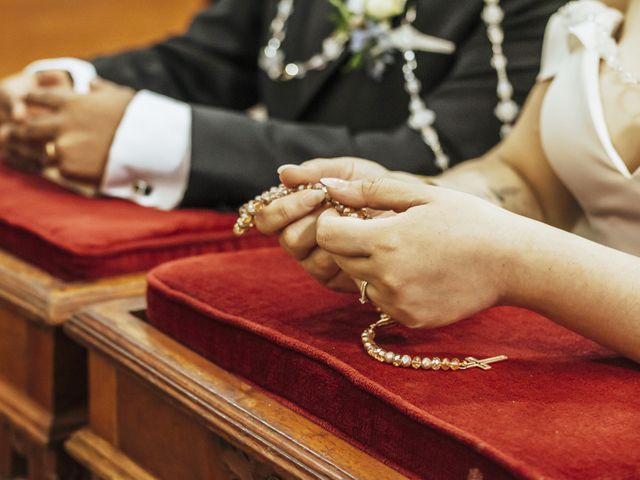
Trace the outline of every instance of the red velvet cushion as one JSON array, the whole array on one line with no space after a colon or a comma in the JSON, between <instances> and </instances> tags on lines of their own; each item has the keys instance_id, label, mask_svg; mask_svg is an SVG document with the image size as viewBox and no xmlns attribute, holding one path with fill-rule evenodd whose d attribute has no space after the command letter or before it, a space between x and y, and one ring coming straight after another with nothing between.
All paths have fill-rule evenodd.
<instances>
[{"instance_id":1,"label":"red velvet cushion","mask_svg":"<svg viewBox=\"0 0 640 480\"><path fill-rule=\"evenodd\" d=\"M315 283L278 249L263 249L232 254L208 255L169 263L154 270L149 277L148 312L151 323L221 366L272 392L276 397L408 475L420 478L466 478L470 469L478 468L485 478L622 479L640 478L640 369L635 365L531 312L513 308L493 309L465 322L434 331L410 331L397 326L378 337L380 344L401 352L453 356L507 354L511 358L488 371L433 372L400 369L374 361L361 351L360 332L375 319L375 312L358 304L354 296L332 293Z\"/></svg>"},{"instance_id":2,"label":"red velvet cushion","mask_svg":"<svg viewBox=\"0 0 640 480\"><path fill-rule=\"evenodd\" d=\"M69 192L41 178L0 167L0 247L65 280L93 279L122 274L144 271L165 261L185 256L273 244L273 240L256 234L237 239L231 234L235 216L207 211L178 211L166 212L141 207L129 202L111 199L87 199Z\"/></svg>"}]
</instances>

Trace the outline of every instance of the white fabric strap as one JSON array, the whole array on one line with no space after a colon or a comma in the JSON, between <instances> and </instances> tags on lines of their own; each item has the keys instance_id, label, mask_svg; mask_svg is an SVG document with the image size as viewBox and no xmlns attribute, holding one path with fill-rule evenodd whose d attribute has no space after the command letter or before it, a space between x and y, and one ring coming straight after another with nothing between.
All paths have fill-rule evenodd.
<instances>
[{"instance_id":1,"label":"white fabric strap","mask_svg":"<svg viewBox=\"0 0 640 480\"><path fill-rule=\"evenodd\" d=\"M56 59L50 59L40 60L32 63L25 68L25 72L32 74L45 71L59 70L68 72L73 81L74 91L79 94L89 94L91 82L98 76L95 67L90 63L79 59L71 58L58 58Z\"/></svg>"},{"instance_id":2,"label":"white fabric strap","mask_svg":"<svg viewBox=\"0 0 640 480\"><path fill-rule=\"evenodd\" d=\"M620 11L609 7L597 0L581 0L568 3L550 18L545 33L541 58L541 70L537 78L538 82L552 79L562 67L571 53L581 47L594 48L599 40L598 33L612 33L620 24L624 17Z\"/></svg>"}]
</instances>

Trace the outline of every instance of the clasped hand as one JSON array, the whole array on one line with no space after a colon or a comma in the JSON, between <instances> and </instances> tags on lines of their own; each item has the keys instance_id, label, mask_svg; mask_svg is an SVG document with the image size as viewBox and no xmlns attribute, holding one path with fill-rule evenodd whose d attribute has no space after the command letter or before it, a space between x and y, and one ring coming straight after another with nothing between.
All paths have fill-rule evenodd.
<instances>
[{"instance_id":1,"label":"clasped hand","mask_svg":"<svg viewBox=\"0 0 640 480\"><path fill-rule=\"evenodd\" d=\"M280 170L282 182L289 186L320 181L321 177L336 177L322 180L332 198L352 208L367 208L374 211L373 220L343 217L332 208L321 208L323 192L310 190L298 192L273 202L256 216L256 227L264 233L279 234L280 244L316 279L333 289L355 291L362 280L368 282L367 294L370 300L395 319L411 327L437 327L457 321L496 304L515 302L516 279L511 275L518 260L518 253L535 223L468 194L427 185L415 178L395 174L373 163L355 159L313 160L298 167L290 166Z\"/></svg>"},{"instance_id":2,"label":"clasped hand","mask_svg":"<svg viewBox=\"0 0 640 480\"><path fill-rule=\"evenodd\" d=\"M61 174L69 179L98 184L102 177L115 132L129 103L134 95L133 90L99 79L94 82L88 95L80 95L73 92L70 78L65 72L48 72L35 75L20 75L11 77L0 84L0 149L4 154L5 160L10 166L30 171L37 171L52 164L57 165ZM45 154L45 145L49 142L54 142L55 156Z\"/></svg>"}]
</instances>

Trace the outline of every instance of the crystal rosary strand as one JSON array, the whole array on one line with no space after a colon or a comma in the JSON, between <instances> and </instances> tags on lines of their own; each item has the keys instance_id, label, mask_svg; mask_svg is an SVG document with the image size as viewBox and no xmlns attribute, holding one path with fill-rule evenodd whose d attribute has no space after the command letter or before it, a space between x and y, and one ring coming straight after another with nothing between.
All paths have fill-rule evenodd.
<instances>
[{"instance_id":1,"label":"crystal rosary strand","mask_svg":"<svg viewBox=\"0 0 640 480\"><path fill-rule=\"evenodd\" d=\"M287 81L304 78L308 72L323 70L332 62L337 60L343 53L350 39L346 32L336 32L322 42L322 51L305 61L285 63L285 56L282 50L282 44L286 37L286 26L294 8L294 0L280 0L276 15L270 25L271 38L260 54L259 65L273 81ZM491 67L496 71L498 81L496 90L498 101L494 113L502 124L501 135L506 137L519 113L519 107L513 99L513 88L507 73L507 58L503 51L504 33L502 26L504 12L500 5L500 0L484 0L485 5L481 15L487 29L487 35L492 47ZM406 49L401 51L404 60L403 71L405 89L410 98L408 125L420 134L423 141L434 153L436 166L442 171L449 169L450 161L442 147L438 133L435 127L436 113L427 107L422 96L422 84L415 74L418 65L414 50ZM413 5L408 8L402 22L406 25L413 25L417 16L416 7Z\"/></svg>"}]
</instances>

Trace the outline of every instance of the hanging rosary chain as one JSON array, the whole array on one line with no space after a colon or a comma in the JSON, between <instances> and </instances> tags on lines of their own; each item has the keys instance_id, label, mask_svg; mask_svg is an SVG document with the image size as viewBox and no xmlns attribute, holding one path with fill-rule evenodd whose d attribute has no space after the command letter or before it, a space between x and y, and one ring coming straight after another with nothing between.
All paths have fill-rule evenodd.
<instances>
[{"instance_id":1,"label":"hanging rosary chain","mask_svg":"<svg viewBox=\"0 0 640 480\"><path fill-rule=\"evenodd\" d=\"M259 65L273 81L286 81L304 78L308 72L324 70L331 63L341 56L350 37L344 32L336 32L324 40L322 44L322 51L306 60L301 62L293 62L285 64L285 59L281 47L286 37L286 24L294 10L293 0L280 0L276 15L270 25L271 38L263 49L259 57Z\"/></svg>"},{"instance_id":2,"label":"hanging rosary chain","mask_svg":"<svg viewBox=\"0 0 640 480\"><path fill-rule=\"evenodd\" d=\"M414 50L406 49L402 51L404 62L402 69L404 80L404 88L410 98L409 107L410 115L407 123L409 127L416 131L420 134L423 141L434 153L436 166L442 171L448 170L450 163L450 159L443 150L438 133L434 126L436 118L435 112L427 107L422 96L422 85L415 72L418 67L418 64ZM413 24L417 17L417 11L415 5L411 5L407 10L406 14L402 22L405 26Z\"/></svg>"},{"instance_id":3,"label":"hanging rosary chain","mask_svg":"<svg viewBox=\"0 0 640 480\"><path fill-rule=\"evenodd\" d=\"M500 355L484 359L479 359L469 356L461 360L457 358L446 358L422 356L412 356L407 354L395 353L380 347L375 341L376 333L377 329L394 325L395 323L387 314L381 313L380 318L377 322L371 325L362 333L361 338L363 347L368 355L382 363L390 364L396 367L438 371L457 370L464 370L472 368L479 368L483 370L490 370L492 363L503 361L509 358L504 355Z\"/></svg>"},{"instance_id":4,"label":"hanging rosary chain","mask_svg":"<svg viewBox=\"0 0 640 480\"><path fill-rule=\"evenodd\" d=\"M270 25L270 39L260 55L259 65L273 81L287 81L304 78L308 72L323 70L342 55L351 38L347 33L337 31L323 41L321 52L304 61L285 63L285 56L282 50L282 45L286 37L286 26L294 8L294 0L280 0L276 14ZM485 5L481 15L487 29L487 34L492 50L491 66L496 71L497 79L496 93L499 100L493 113L502 124L501 134L502 138L509 133L521 109L513 99L514 90L507 73L507 58L503 50L504 34L502 27L504 12L500 5L500 0L484 0ZM410 49L401 50L404 62L402 70L404 78L404 88L410 98L408 123L409 127L419 133L422 140L434 154L436 167L443 171L450 167L450 160L442 146L439 135L435 127L436 113L427 107L422 95L422 85L415 72L418 67L415 51ZM412 25L417 17L416 7L412 3L408 8L402 21L403 25Z\"/></svg>"},{"instance_id":5,"label":"hanging rosary chain","mask_svg":"<svg viewBox=\"0 0 640 480\"><path fill-rule=\"evenodd\" d=\"M502 27L502 23L505 15L503 10L500 5L500 0L485 0L485 6L481 15L487 29L487 36L491 44L492 51L491 66L496 71L497 77L497 82L496 93L498 97L498 103L494 111L495 115L502 124L501 131L501 135L504 139L510 132L514 123L518 116L520 108L513 98L514 91L513 86L508 76L507 69L508 60L503 49L504 37L504 31Z\"/></svg>"},{"instance_id":6,"label":"hanging rosary chain","mask_svg":"<svg viewBox=\"0 0 640 480\"><path fill-rule=\"evenodd\" d=\"M378 361L402 368L409 368L438 371L457 370L464 370L472 368L479 368L483 370L491 370L491 364L509 359L505 355L501 355L480 360L470 356L462 360L455 358L445 358L421 356L412 356L405 354L397 354L391 351L384 350L375 343L376 329L396 324L389 315L380 311L380 319L375 323L369 326L361 335L361 339L365 352ZM233 229L235 236L241 236L245 234L255 226L255 216L267 206L276 200L296 192L308 190L321 190L326 195L322 205L329 205L333 208L342 216L353 217L367 220L372 218L366 209L352 209L330 198L326 188L321 184L304 184L294 188L289 188L282 184L271 188L240 207L238 218Z\"/></svg>"}]
</instances>

